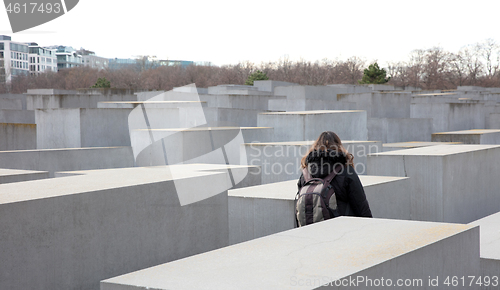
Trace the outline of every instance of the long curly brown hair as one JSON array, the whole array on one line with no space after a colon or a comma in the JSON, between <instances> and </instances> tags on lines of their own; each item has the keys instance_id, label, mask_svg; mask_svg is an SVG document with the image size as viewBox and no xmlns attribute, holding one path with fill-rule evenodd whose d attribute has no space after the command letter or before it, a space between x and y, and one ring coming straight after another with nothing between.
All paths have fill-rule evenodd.
<instances>
[{"instance_id":1,"label":"long curly brown hair","mask_svg":"<svg viewBox=\"0 0 500 290\"><path fill-rule=\"evenodd\" d=\"M307 165L307 160L306 162L307 157L312 151L317 150L321 150L325 151L329 149L332 150L343 153L346 156L348 165L354 166L354 156L346 150L337 134L331 131L326 131L321 133L317 140L316 140L308 151L301 160L301 167L306 169Z\"/></svg>"}]
</instances>

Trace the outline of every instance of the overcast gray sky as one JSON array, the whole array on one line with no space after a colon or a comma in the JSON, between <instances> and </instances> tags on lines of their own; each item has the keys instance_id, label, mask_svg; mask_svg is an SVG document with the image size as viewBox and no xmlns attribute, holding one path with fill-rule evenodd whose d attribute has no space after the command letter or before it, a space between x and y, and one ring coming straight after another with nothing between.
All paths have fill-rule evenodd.
<instances>
[{"instance_id":1,"label":"overcast gray sky","mask_svg":"<svg viewBox=\"0 0 500 290\"><path fill-rule=\"evenodd\" d=\"M95 51L97 55L110 58L127 58L139 55L155 55L159 58L200 61L209 61L217 65L234 63L247 60L258 63L262 61L275 61L286 55L293 60L302 58L313 61L325 58L334 59L345 59L351 56L358 56L370 61L377 59L382 65L388 61L406 60L410 50L440 46L449 51L457 51L463 46L491 38L500 43L499 15L500 5L499 0L452 1L428 0L368 1L275 1L271 0L231 1L216 0L208 1L158 1L80 0L77 6L66 14L49 22L22 32L12 34L6 11L0 11L0 34L10 35L14 41L35 42L43 46L60 44Z\"/></svg>"}]
</instances>

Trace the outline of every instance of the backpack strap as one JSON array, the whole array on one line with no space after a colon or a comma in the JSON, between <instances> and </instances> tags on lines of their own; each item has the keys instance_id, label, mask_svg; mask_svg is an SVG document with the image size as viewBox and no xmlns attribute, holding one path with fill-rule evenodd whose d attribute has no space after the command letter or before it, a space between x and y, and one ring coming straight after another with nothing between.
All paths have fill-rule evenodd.
<instances>
[{"instance_id":1,"label":"backpack strap","mask_svg":"<svg viewBox=\"0 0 500 290\"><path fill-rule=\"evenodd\" d=\"M325 184L330 184L330 183L334 178L340 171L341 170L341 166L338 164L337 164L334 169L324 180L325 180Z\"/></svg>"},{"instance_id":2,"label":"backpack strap","mask_svg":"<svg viewBox=\"0 0 500 290\"><path fill-rule=\"evenodd\" d=\"M326 181L325 184L329 184L339 172L340 172L341 168L340 164L337 164L332 172L326 177L323 179ZM312 179L312 177L310 173L307 168L307 167L303 168L302 167L302 172L304 179L305 182L307 182Z\"/></svg>"},{"instance_id":3,"label":"backpack strap","mask_svg":"<svg viewBox=\"0 0 500 290\"><path fill-rule=\"evenodd\" d=\"M307 168L307 167L303 168L302 167L302 172L305 182L307 182L312 179L312 177Z\"/></svg>"}]
</instances>

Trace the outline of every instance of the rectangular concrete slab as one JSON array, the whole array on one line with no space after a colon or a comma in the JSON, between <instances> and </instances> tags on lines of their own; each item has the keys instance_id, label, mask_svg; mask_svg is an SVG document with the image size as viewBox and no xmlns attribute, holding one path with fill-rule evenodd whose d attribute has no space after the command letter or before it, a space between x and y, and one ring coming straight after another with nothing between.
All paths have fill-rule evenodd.
<instances>
[{"instance_id":1,"label":"rectangular concrete slab","mask_svg":"<svg viewBox=\"0 0 500 290\"><path fill-rule=\"evenodd\" d=\"M399 93L393 92L388 93L386 92L368 92L370 93L347 94L341 94L337 95L337 100L345 102L355 102L358 110L367 110L367 118L410 118L410 105L412 96L410 93L398 92Z\"/></svg>"},{"instance_id":2,"label":"rectangular concrete slab","mask_svg":"<svg viewBox=\"0 0 500 290\"><path fill-rule=\"evenodd\" d=\"M17 110L22 110L23 108L23 104L21 99L3 98L0 97L0 109Z\"/></svg>"},{"instance_id":3,"label":"rectangular concrete slab","mask_svg":"<svg viewBox=\"0 0 500 290\"><path fill-rule=\"evenodd\" d=\"M500 113L490 113L487 117L486 124L486 128L491 129L500 129Z\"/></svg>"},{"instance_id":4,"label":"rectangular concrete slab","mask_svg":"<svg viewBox=\"0 0 500 290\"><path fill-rule=\"evenodd\" d=\"M229 198L229 243L233 244L253 239L291 229L295 227L294 204L297 191L297 179L230 190L228 194ZM410 193L408 189L409 183L408 178L380 176L359 176L373 215L379 218L410 219Z\"/></svg>"},{"instance_id":5,"label":"rectangular concrete slab","mask_svg":"<svg viewBox=\"0 0 500 290\"><path fill-rule=\"evenodd\" d=\"M186 107L199 106L206 107L206 102L186 101L144 101L124 101L120 102L98 102L98 108L125 108L132 109L138 106L142 105L146 105L150 108L173 108Z\"/></svg>"},{"instance_id":6,"label":"rectangular concrete slab","mask_svg":"<svg viewBox=\"0 0 500 290\"><path fill-rule=\"evenodd\" d=\"M0 123L0 151L11 150L37 149L37 126L34 124L10 123Z\"/></svg>"},{"instance_id":7,"label":"rectangular concrete slab","mask_svg":"<svg viewBox=\"0 0 500 290\"><path fill-rule=\"evenodd\" d=\"M361 289L373 289L374 280L383 278L391 281L391 286L396 284L398 279L417 279L416 285L408 289L433 289L429 285L429 278L457 275L479 275L479 235L477 227L462 225L394 220L341 217L339 218L284 232L150 268L102 281L100 290L167 289ZM342 284L344 279L349 283L349 279L362 279L371 279L372 286L364 282L346 287L336 287L335 282Z\"/></svg>"},{"instance_id":8,"label":"rectangular concrete slab","mask_svg":"<svg viewBox=\"0 0 500 290\"><path fill-rule=\"evenodd\" d=\"M432 127L432 119L418 118L368 118L368 140L379 141L386 143L413 141L431 141Z\"/></svg>"},{"instance_id":9,"label":"rectangular concrete slab","mask_svg":"<svg viewBox=\"0 0 500 290\"><path fill-rule=\"evenodd\" d=\"M98 289L100 280L226 246L228 241L227 189L231 187L229 175L216 166L191 166L113 169L82 172L73 176L5 184L0 184L0 258L0 289ZM201 194L206 198L198 202L181 206L179 200L192 193ZM234 174L243 169L232 168Z\"/></svg>"},{"instance_id":10,"label":"rectangular concrete slab","mask_svg":"<svg viewBox=\"0 0 500 290\"><path fill-rule=\"evenodd\" d=\"M412 141L408 142L386 143L382 144L384 152L404 149L408 149L415 148L432 146L441 145L446 145L463 144L460 142L427 142L415 141Z\"/></svg>"},{"instance_id":11,"label":"rectangular concrete slab","mask_svg":"<svg viewBox=\"0 0 500 290\"><path fill-rule=\"evenodd\" d=\"M499 229L500 219L500 212L496 213L478 220L470 223L471 226L480 226L480 244L481 266L481 275L483 276L494 277L499 275L500 271L500 233ZM483 289L497 289L497 287L484 287Z\"/></svg>"},{"instance_id":12,"label":"rectangular concrete slab","mask_svg":"<svg viewBox=\"0 0 500 290\"><path fill-rule=\"evenodd\" d=\"M367 140L367 126L366 111L361 111L357 110L347 111L319 110L317 111L276 112L264 113L259 114L258 119L258 126L270 127L274 127L274 141L297 141L316 140L320 134L325 131L333 131L343 140Z\"/></svg>"},{"instance_id":13,"label":"rectangular concrete slab","mask_svg":"<svg viewBox=\"0 0 500 290\"><path fill-rule=\"evenodd\" d=\"M98 102L129 101L137 101L137 96L133 94L133 91L122 89L92 89L72 91L68 90L57 90L40 89L36 90L30 90L26 93L27 107L28 110L44 109L71 108L98 108Z\"/></svg>"},{"instance_id":14,"label":"rectangular concrete slab","mask_svg":"<svg viewBox=\"0 0 500 290\"><path fill-rule=\"evenodd\" d=\"M74 109L39 109L35 111L35 116L37 127L37 149L71 148L90 147L127 146L131 146L129 133L128 120L131 109L112 109L106 108L97 109L78 108Z\"/></svg>"},{"instance_id":15,"label":"rectangular concrete slab","mask_svg":"<svg viewBox=\"0 0 500 290\"><path fill-rule=\"evenodd\" d=\"M500 163L491 161L500 159L500 146L494 145L440 145L372 154L368 156L367 166L369 175L376 175L410 177L411 205L411 219L444 222L467 223L497 212L500 207L500 197L497 192L500 187L500 180L497 173L500 169Z\"/></svg>"},{"instance_id":16,"label":"rectangular concrete slab","mask_svg":"<svg viewBox=\"0 0 500 290\"><path fill-rule=\"evenodd\" d=\"M483 289L497 289L499 285L494 285L493 283L500 272L500 233L498 230L498 225L500 221L500 212L470 223L469 225L480 227L480 242L481 264L481 276L486 277L491 277L489 284L483 284Z\"/></svg>"},{"instance_id":17,"label":"rectangular concrete slab","mask_svg":"<svg viewBox=\"0 0 500 290\"><path fill-rule=\"evenodd\" d=\"M485 128L486 115L485 106L480 103L413 103L411 106L411 118L433 118L432 132L441 132L472 129Z\"/></svg>"},{"instance_id":18,"label":"rectangular concrete slab","mask_svg":"<svg viewBox=\"0 0 500 290\"><path fill-rule=\"evenodd\" d=\"M466 130L446 132L432 133L432 141L437 142L460 142L464 144L500 144L500 129L475 129L471 130Z\"/></svg>"},{"instance_id":19,"label":"rectangular concrete slab","mask_svg":"<svg viewBox=\"0 0 500 290\"><path fill-rule=\"evenodd\" d=\"M5 169L1 168L0 171L0 184L11 183L16 182L20 182L40 179L49 178L49 173L45 171L18 170L14 169Z\"/></svg>"},{"instance_id":20,"label":"rectangular concrete slab","mask_svg":"<svg viewBox=\"0 0 500 290\"><path fill-rule=\"evenodd\" d=\"M0 109L0 123L10 123L31 124L35 124L35 116L34 111L20 110L10 110Z\"/></svg>"},{"instance_id":21,"label":"rectangular concrete slab","mask_svg":"<svg viewBox=\"0 0 500 290\"><path fill-rule=\"evenodd\" d=\"M263 127L198 127L196 128L162 129L152 130L135 130L131 131L131 137L134 142L145 142L147 143L143 150L137 153L136 164L139 166L150 166L183 163L200 163L225 164L230 161L226 159L233 157L231 164L239 164L244 165L248 164L247 160L244 156L245 151L241 150L240 145L246 142L258 141L271 141L273 137L273 128ZM151 133L155 139L152 143L150 135ZM220 150L222 155L216 153ZM226 158L221 156L226 154Z\"/></svg>"},{"instance_id":22,"label":"rectangular concrete slab","mask_svg":"<svg viewBox=\"0 0 500 290\"><path fill-rule=\"evenodd\" d=\"M22 150L10 151L0 151L0 165L5 168L16 169L42 171L47 171L50 177L54 177L56 171L67 171L114 168L134 167L134 160L131 147L92 147L90 148L56 149Z\"/></svg>"}]
</instances>

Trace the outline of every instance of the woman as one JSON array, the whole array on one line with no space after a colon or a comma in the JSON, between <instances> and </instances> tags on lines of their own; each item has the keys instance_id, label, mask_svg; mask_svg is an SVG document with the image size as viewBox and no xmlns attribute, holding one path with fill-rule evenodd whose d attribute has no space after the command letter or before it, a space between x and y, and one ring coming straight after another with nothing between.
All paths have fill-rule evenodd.
<instances>
[{"instance_id":1,"label":"woman","mask_svg":"<svg viewBox=\"0 0 500 290\"><path fill-rule=\"evenodd\" d=\"M353 157L344 147L339 137L331 131L327 131L320 134L319 138L315 142L301 161L301 167L308 170L309 174L314 178L325 178L338 165L337 174L331 182L331 184L334 189L337 201L339 215L352 215L360 217L373 217L361 183L358 176L354 170ZM305 184L305 180L302 174L297 184L299 189Z\"/></svg>"}]
</instances>

